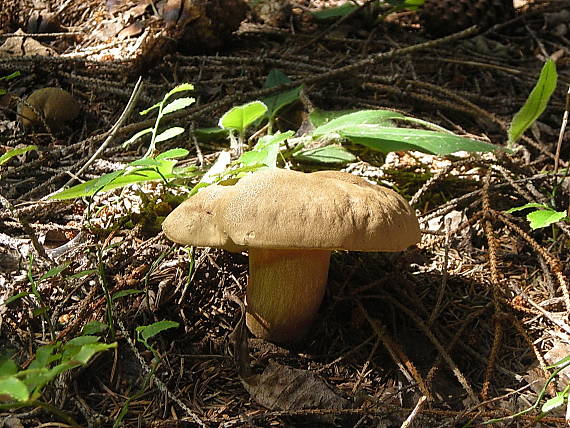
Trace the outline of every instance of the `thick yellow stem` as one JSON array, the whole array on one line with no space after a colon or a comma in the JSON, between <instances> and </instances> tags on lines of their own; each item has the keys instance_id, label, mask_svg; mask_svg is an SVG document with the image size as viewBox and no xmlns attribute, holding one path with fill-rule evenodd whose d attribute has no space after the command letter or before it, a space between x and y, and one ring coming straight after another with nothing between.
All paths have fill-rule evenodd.
<instances>
[{"instance_id":1,"label":"thick yellow stem","mask_svg":"<svg viewBox=\"0 0 570 428\"><path fill-rule=\"evenodd\" d=\"M309 328L320 305L324 294L327 278L331 252L326 250L291 250L261 249L249 248L249 280L247 290L247 309L246 322L251 332L258 337L277 342L286 343L291 343L301 340Z\"/></svg>"}]
</instances>

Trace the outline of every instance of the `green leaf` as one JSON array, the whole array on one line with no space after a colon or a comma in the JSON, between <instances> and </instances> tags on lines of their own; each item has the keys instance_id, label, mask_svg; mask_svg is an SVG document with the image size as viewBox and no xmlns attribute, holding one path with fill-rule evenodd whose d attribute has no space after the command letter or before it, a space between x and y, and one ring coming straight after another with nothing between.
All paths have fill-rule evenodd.
<instances>
[{"instance_id":1,"label":"green leaf","mask_svg":"<svg viewBox=\"0 0 570 428\"><path fill-rule=\"evenodd\" d=\"M0 377L0 401L11 401L11 400L23 402L29 400L30 393L25 383L19 379L13 376L7 377Z\"/></svg>"},{"instance_id":2,"label":"green leaf","mask_svg":"<svg viewBox=\"0 0 570 428\"><path fill-rule=\"evenodd\" d=\"M268 135L261 138L260 139L251 151L243 153L238 160L238 162L245 166L262 165L270 167L276 167L280 144L288 138L292 137L294 134L293 130L283 133L277 133L273 135Z\"/></svg>"},{"instance_id":3,"label":"green leaf","mask_svg":"<svg viewBox=\"0 0 570 428\"><path fill-rule=\"evenodd\" d=\"M227 138L229 131L225 129L217 127L215 128L198 128L194 130L194 134L198 139L208 141L217 140L221 140Z\"/></svg>"},{"instance_id":4,"label":"green leaf","mask_svg":"<svg viewBox=\"0 0 570 428\"><path fill-rule=\"evenodd\" d=\"M546 227L563 219L567 216L565 212L560 212L549 209L545 210L539 210L531 212L526 216L530 226L533 230Z\"/></svg>"},{"instance_id":5,"label":"green leaf","mask_svg":"<svg viewBox=\"0 0 570 428\"><path fill-rule=\"evenodd\" d=\"M68 279L76 279L91 275L95 273L97 273L97 269L90 269L88 270L84 270L68 276Z\"/></svg>"},{"instance_id":6,"label":"green leaf","mask_svg":"<svg viewBox=\"0 0 570 428\"><path fill-rule=\"evenodd\" d=\"M143 159L138 159L134 161L132 161L129 165L131 166L152 168L159 167L163 164L161 162L154 158L141 158Z\"/></svg>"},{"instance_id":7,"label":"green leaf","mask_svg":"<svg viewBox=\"0 0 570 428\"><path fill-rule=\"evenodd\" d=\"M309 119L311 124L316 128L326 124L332 120L348 114L355 113L355 110L339 110L331 111L315 109L309 115Z\"/></svg>"},{"instance_id":8,"label":"green leaf","mask_svg":"<svg viewBox=\"0 0 570 428\"><path fill-rule=\"evenodd\" d=\"M156 158L157 160L181 158L186 156L189 154L189 150L182 148L173 148L157 155Z\"/></svg>"},{"instance_id":9,"label":"green leaf","mask_svg":"<svg viewBox=\"0 0 570 428\"><path fill-rule=\"evenodd\" d=\"M165 115L185 108L189 106L195 102L195 98L187 97L182 97L184 98L179 98L175 100L169 104L162 110L162 114Z\"/></svg>"},{"instance_id":10,"label":"green leaf","mask_svg":"<svg viewBox=\"0 0 570 428\"><path fill-rule=\"evenodd\" d=\"M527 209L535 208L538 210L528 213L526 217L529 222L530 227L534 230L539 228L543 228L566 218L566 212L560 211L556 211L545 204L537 203L528 203L522 206L512 208L506 211L508 213L512 213Z\"/></svg>"},{"instance_id":11,"label":"green leaf","mask_svg":"<svg viewBox=\"0 0 570 428\"><path fill-rule=\"evenodd\" d=\"M219 127L226 129L234 129L240 132L244 132L247 127L262 116L267 111L267 107L262 101L254 101L243 105L234 107L224 114L219 121Z\"/></svg>"},{"instance_id":12,"label":"green leaf","mask_svg":"<svg viewBox=\"0 0 570 428\"><path fill-rule=\"evenodd\" d=\"M154 169L142 168L127 169L107 174L99 178L77 185L51 196L50 199L60 200L92 196L99 192L104 192L136 183L176 178L180 176L188 177L198 174L191 168L187 168L174 170L174 166L177 162L173 160L142 159L133 162L138 163L153 165Z\"/></svg>"},{"instance_id":13,"label":"green leaf","mask_svg":"<svg viewBox=\"0 0 570 428\"><path fill-rule=\"evenodd\" d=\"M551 209L547 205L539 203L528 203L524 205L519 207L514 207L506 211L506 213L511 213L531 208Z\"/></svg>"},{"instance_id":14,"label":"green leaf","mask_svg":"<svg viewBox=\"0 0 570 428\"><path fill-rule=\"evenodd\" d=\"M11 74L6 76L2 76L0 77L0 81L5 80L11 80L15 78L20 76L21 73L18 71L12 73Z\"/></svg>"},{"instance_id":15,"label":"green leaf","mask_svg":"<svg viewBox=\"0 0 570 428\"><path fill-rule=\"evenodd\" d=\"M400 119L405 118L405 116L396 112L385 110L363 110L361 111L353 112L339 116L316 128L312 133L313 137L319 137L327 134L338 133L347 128L351 128L365 124L372 124L385 126L389 126L392 124L391 119Z\"/></svg>"},{"instance_id":16,"label":"green leaf","mask_svg":"<svg viewBox=\"0 0 570 428\"><path fill-rule=\"evenodd\" d=\"M44 280L58 275L64 270L72 263L70 262L66 262L49 270L39 278L39 282L43 281Z\"/></svg>"},{"instance_id":17,"label":"green leaf","mask_svg":"<svg viewBox=\"0 0 570 428\"><path fill-rule=\"evenodd\" d=\"M290 90L265 98L262 100L268 109L266 113L267 117L272 118L284 107L298 100L301 92L302 86L300 86ZM265 88L269 88L288 83L291 81L288 76L281 71L276 69L272 69L269 74L264 85Z\"/></svg>"},{"instance_id":18,"label":"green leaf","mask_svg":"<svg viewBox=\"0 0 570 428\"><path fill-rule=\"evenodd\" d=\"M8 358L4 356L0 358L0 378L10 376L16 374L18 370L17 364L12 360Z\"/></svg>"},{"instance_id":19,"label":"green leaf","mask_svg":"<svg viewBox=\"0 0 570 428\"><path fill-rule=\"evenodd\" d=\"M119 291L112 296L111 300L114 301L120 298L131 295L136 294L144 293L144 291L143 290L135 289L127 289Z\"/></svg>"},{"instance_id":20,"label":"green leaf","mask_svg":"<svg viewBox=\"0 0 570 428\"><path fill-rule=\"evenodd\" d=\"M165 330L179 327L179 323L177 322L167 320L163 320L146 326L140 326L136 328L137 333L141 335L142 339L146 342L150 338L151 338Z\"/></svg>"},{"instance_id":21,"label":"green leaf","mask_svg":"<svg viewBox=\"0 0 570 428\"><path fill-rule=\"evenodd\" d=\"M151 134L152 132L152 128L146 128L136 133L130 138L122 144L122 147L127 147L141 137L147 134Z\"/></svg>"},{"instance_id":22,"label":"green leaf","mask_svg":"<svg viewBox=\"0 0 570 428\"><path fill-rule=\"evenodd\" d=\"M178 85L167 93L164 98L164 100L166 100L176 93L178 93L186 91L193 91L194 89L194 85L190 83L183 83Z\"/></svg>"},{"instance_id":23,"label":"green leaf","mask_svg":"<svg viewBox=\"0 0 570 428\"><path fill-rule=\"evenodd\" d=\"M161 102L158 102L144 110L140 112L139 111L139 115L145 115L154 110L160 108L161 104L162 106L163 101L159 101Z\"/></svg>"},{"instance_id":24,"label":"green leaf","mask_svg":"<svg viewBox=\"0 0 570 428\"><path fill-rule=\"evenodd\" d=\"M82 335L91 335L104 333L108 328L108 325L104 323L97 321L91 321L86 324L83 328L81 332Z\"/></svg>"},{"instance_id":25,"label":"green leaf","mask_svg":"<svg viewBox=\"0 0 570 428\"><path fill-rule=\"evenodd\" d=\"M393 6L398 10L405 9L416 10L420 6L424 5L425 0L385 0L387 3Z\"/></svg>"},{"instance_id":26,"label":"green leaf","mask_svg":"<svg viewBox=\"0 0 570 428\"><path fill-rule=\"evenodd\" d=\"M155 143L159 143L173 138L181 134L185 131L184 128L180 127L173 127L168 129L167 129L163 132L161 134L157 135L155 139Z\"/></svg>"},{"instance_id":27,"label":"green leaf","mask_svg":"<svg viewBox=\"0 0 570 428\"><path fill-rule=\"evenodd\" d=\"M542 412L547 413L554 409L563 405L564 405L567 398L567 394L565 394L562 392L557 392L556 396L546 401L542 406L541 410Z\"/></svg>"},{"instance_id":28,"label":"green leaf","mask_svg":"<svg viewBox=\"0 0 570 428\"><path fill-rule=\"evenodd\" d=\"M61 373L88 362L91 357L95 354L117 346L116 343L109 344L99 343L93 343L100 338L93 336L81 336L72 340L76 343L89 342L82 345L74 345L72 341L64 346L65 360L51 368L49 368L52 362L58 361L62 360L62 354L54 352L60 349L60 344L48 345L38 348L35 360L30 364L30 368L19 372L18 377L22 378L28 388L34 395L38 395L41 388Z\"/></svg>"},{"instance_id":29,"label":"green leaf","mask_svg":"<svg viewBox=\"0 0 570 428\"><path fill-rule=\"evenodd\" d=\"M114 180L121 176L125 172L122 170L106 174L100 177L72 187L49 197L49 199L63 200L86 196L92 196L96 193L102 190L104 191L120 186L112 186Z\"/></svg>"},{"instance_id":30,"label":"green leaf","mask_svg":"<svg viewBox=\"0 0 570 428\"><path fill-rule=\"evenodd\" d=\"M12 296L7 299L1 304L6 305L7 305L13 302L31 294L33 293L26 291L24 291Z\"/></svg>"},{"instance_id":31,"label":"green leaf","mask_svg":"<svg viewBox=\"0 0 570 428\"><path fill-rule=\"evenodd\" d=\"M1 165L5 163L12 158L19 155L23 154L32 150L37 150L37 146L35 145L30 145L24 147L12 149L8 151L1 156L0 157L0 165Z\"/></svg>"},{"instance_id":32,"label":"green leaf","mask_svg":"<svg viewBox=\"0 0 570 428\"><path fill-rule=\"evenodd\" d=\"M320 20L327 20L335 18L340 18L345 16L357 9L358 5L350 2L346 2L339 6L323 9L312 13L315 19Z\"/></svg>"},{"instance_id":33,"label":"green leaf","mask_svg":"<svg viewBox=\"0 0 570 428\"><path fill-rule=\"evenodd\" d=\"M408 150L415 150L429 154L440 155L445 155L461 151L474 152L491 152L497 150L505 150L502 147L491 144L462 137L447 133L425 130L390 127L384 127L376 125L361 125L344 128L339 134L343 137L355 143L363 145L383 153Z\"/></svg>"},{"instance_id":34,"label":"green leaf","mask_svg":"<svg viewBox=\"0 0 570 428\"><path fill-rule=\"evenodd\" d=\"M522 108L515 114L508 132L508 136L509 144L513 145L532 124L544 111L552 94L556 88L557 82L557 74L555 62L551 59L548 59L542 69L538 80Z\"/></svg>"},{"instance_id":35,"label":"green leaf","mask_svg":"<svg viewBox=\"0 0 570 428\"><path fill-rule=\"evenodd\" d=\"M65 353L68 352L76 353L79 349L75 349L84 345L85 345L99 342L100 338L96 336L92 335L80 335L82 336L75 337L70 340L64 345L63 350L63 355L62 360L65 360Z\"/></svg>"},{"instance_id":36,"label":"green leaf","mask_svg":"<svg viewBox=\"0 0 570 428\"><path fill-rule=\"evenodd\" d=\"M111 344L99 343L91 343L85 344L79 347L67 348L66 359L62 364L55 366L52 370L58 374L62 371L64 371L79 365L85 365L95 354L117 347L117 342Z\"/></svg>"},{"instance_id":37,"label":"green leaf","mask_svg":"<svg viewBox=\"0 0 570 428\"><path fill-rule=\"evenodd\" d=\"M355 156L342 147L333 145L329 145L324 147L302 150L293 154L293 158L299 161L304 162L328 164L344 164L352 162L356 160Z\"/></svg>"},{"instance_id":38,"label":"green leaf","mask_svg":"<svg viewBox=\"0 0 570 428\"><path fill-rule=\"evenodd\" d=\"M61 343L57 342L53 344L40 346L36 351L36 355L34 360L30 363L29 368L32 369L36 369L48 367L51 363L61 358L61 354L58 353Z\"/></svg>"}]
</instances>

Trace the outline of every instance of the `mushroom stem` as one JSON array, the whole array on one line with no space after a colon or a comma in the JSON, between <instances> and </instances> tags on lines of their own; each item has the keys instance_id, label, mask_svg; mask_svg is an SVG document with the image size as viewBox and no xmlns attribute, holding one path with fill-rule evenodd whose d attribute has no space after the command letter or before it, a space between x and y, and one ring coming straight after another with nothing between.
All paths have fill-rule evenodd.
<instances>
[{"instance_id":1,"label":"mushroom stem","mask_svg":"<svg viewBox=\"0 0 570 428\"><path fill-rule=\"evenodd\" d=\"M321 303L326 287L331 250L294 250L249 248L249 278L247 290L247 307L246 322L249 329L255 336L281 343L292 343L300 340L308 330Z\"/></svg>"}]
</instances>

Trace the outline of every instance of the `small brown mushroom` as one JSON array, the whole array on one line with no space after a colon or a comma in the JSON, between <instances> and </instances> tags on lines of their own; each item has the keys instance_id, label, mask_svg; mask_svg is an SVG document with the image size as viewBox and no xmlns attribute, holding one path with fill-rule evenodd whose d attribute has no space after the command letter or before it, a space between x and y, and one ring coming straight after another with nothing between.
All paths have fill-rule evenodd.
<instances>
[{"instance_id":1,"label":"small brown mushroom","mask_svg":"<svg viewBox=\"0 0 570 428\"><path fill-rule=\"evenodd\" d=\"M222 248L233 252L249 250L249 279L247 289L247 326L256 336L282 343L292 343L300 340L310 327L324 295L331 250L380 251L401 251L421 240L418 221L410 205L397 193L387 188L372 184L352 174L335 171L306 173L267 167L241 179L234 186L212 185L202 190L175 209L163 222L163 229L167 237L176 242L190 245Z\"/></svg>"},{"instance_id":2,"label":"small brown mushroom","mask_svg":"<svg viewBox=\"0 0 570 428\"><path fill-rule=\"evenodd\" d=\"M18 106L18 113L21 123L26 127L42 126L42 122L40 118L26 103L32 106L38 112L42 114L46 122L51 129L60 129L65 123L74 119L79 115L80 109L80 105L76 99L68 92L58 87L46 87L34 91L22 102Z\"/></svg>"}]
</instances>

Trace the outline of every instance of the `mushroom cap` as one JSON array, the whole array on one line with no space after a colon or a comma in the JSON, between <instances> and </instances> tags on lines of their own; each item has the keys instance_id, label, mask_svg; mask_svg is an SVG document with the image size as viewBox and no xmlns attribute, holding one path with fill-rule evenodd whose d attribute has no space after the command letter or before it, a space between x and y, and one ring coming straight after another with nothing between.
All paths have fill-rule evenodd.
<instances>
[{"instance_id":1,"label":"mushroom cap","mask_svg":"<svg viewBox=\"0 0 570 428\"><path fill-rule=\"evenodd\" d=\"M174 242L190 245L222 248L231 251L243 251L250 247L284 249L288 248L369 251L400 251L418 242L421 236L416 215L405 199L390 189L372 184L361 178L348 173L333 171L323 171L307 173L275 168L266 168L242 178L234 185L212 185L202 190L184 202L169 214L162 226L167 237Z\"/></svg>"},{"instance_id":2,"label":"mushroom cap","mask_svg":"<svg viewBox=\"0 0 570 428\"><path fill-rule=\"evenodd\" d=\"M52 128L57 129L62 127L64 123L74 119L80 114L80 105L76 99L68 92L58 87L46 87L34 91L26 98L26 102L42 113L48 125ZM18 112L21 122L26 127L41 125L41 120L35 112L22 102L18 106Z\"/></svg>"}]
</instances>

